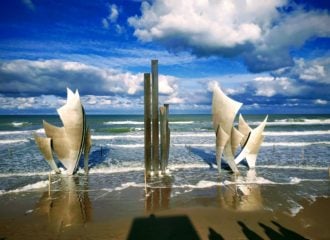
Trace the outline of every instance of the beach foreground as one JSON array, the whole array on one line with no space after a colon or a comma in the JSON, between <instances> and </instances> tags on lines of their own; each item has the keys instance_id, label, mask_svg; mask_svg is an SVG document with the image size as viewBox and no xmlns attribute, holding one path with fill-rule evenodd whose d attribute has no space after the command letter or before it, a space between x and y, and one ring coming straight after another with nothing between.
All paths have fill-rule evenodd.
<instances>
[{"instance_id":1,"label":"beach foreground","mask_svg":"<svg viewBox=\"0 0 330 240\"><path fill-rule=\"evenodd\" d=\"M314 198L302 197L292 198L301 188L305 188L304 183L292 185L243 185L249 190L249 194L242 194L244 190L240 185L213 186L208 188L196 189L185 189L181 194L174 188L163 186L159 188L150 186L146 189L142 187L132 186L116 191L95 190L91 191L86 189L75 180L65 188L50 190L46 187L41 190L7 194L0 196L0 239L305 239L330 239L330 231L328 225L330 218L330 200L328 196ZM328 183L314 182L315 188L327 187ZM292 201L299 203L296 208L292 208Z\"/></svg>"}]
</instances>

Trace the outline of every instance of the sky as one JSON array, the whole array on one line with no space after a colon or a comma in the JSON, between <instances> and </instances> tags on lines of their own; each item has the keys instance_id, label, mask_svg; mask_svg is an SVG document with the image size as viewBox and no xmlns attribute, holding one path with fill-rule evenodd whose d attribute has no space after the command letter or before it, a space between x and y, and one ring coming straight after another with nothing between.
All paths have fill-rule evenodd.
<instances>
[{"instance_id":1,"label":"sky","mask_svg":"<svg viewBox=\"0 0 330 240\"><path fill-rule=\"evenodd\" d=\"M140 1L136 0L46 0L2 0L0 6L0 114L56 114L56 108L66 103L66 88L78 89L83 106L88 114L143 114L143 74L151 71L151 59L159 59L159 80L160 104L170 103L170 113L211 113L212 89L218 84L229 97L243 103L242 113L279 114L297 113L308 114L330 113L330 2L326 0L313 1L297 0L189 0L185 1L169 0Z\"/></svg>"}]
</instances>

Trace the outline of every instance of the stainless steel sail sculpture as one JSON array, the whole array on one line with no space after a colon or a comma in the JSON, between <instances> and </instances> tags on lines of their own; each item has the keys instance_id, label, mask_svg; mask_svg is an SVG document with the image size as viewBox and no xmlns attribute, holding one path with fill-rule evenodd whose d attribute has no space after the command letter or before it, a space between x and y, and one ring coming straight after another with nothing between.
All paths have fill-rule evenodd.
<instances>
[{"instance_id":1,"label":"stainless steel sail sculpture","mask_svg":"<svg viewBox=\"0 0 330 240\"><path fill-rule=\"evenodd\" d=\"M223 154L225 159L230 167L234 172L239 172L234 161L234 157L232 149L232 132L236 132L233 129L233 125L235 117L238 111L243 104L230 98L223 93L220 88L216 86L214 89L212 103L212 113L213 127L216 133L216 158L218 166L219 172L221 168L221 158ZM233 141L236 142L236 139Z\"/></svg>"},{"instance_id":2,"label":"stainless steel sail sculpture","mask_svg":"<svg viewBox=\"0 0 330 240\"><path fill-rule=\"evenodd\" d=\"M91 144L91 137L89 130L86 126L86 122L84 109L81 103L78 91L74 93L69 89L67 87L67 103L57 110L58 113L63 124L63 127L57 127L43 120L43 124L47 138L35 135L35 140L40 150L51 167L57 172L59 171L53 158L51 150L56 154L58 159L64 166L67 170L67 174L71 175L76 171L81 154L84 152L85 158L85 162L88 166L88 156ZM85 170L87 169L86 165Z\"/></svg>"},{"instance_id":3,"label":"stainless steel sail sculpture","mask_svg":"<svg viewBox=\"0 0 330 240\"><path fill-rule=\"evenodd\" d=\"M246 135L247 132L245 132L244 137L247 137L245 143L244 141L242 146L243 146L242 150L239 155L235 158L235 163L237 164L243 160L245 158L246 158L249 168L254 168L259 150L264 138L263 132L268 118L268 114L264 120L259 126L253 129ZM240 116L240 120L245 122L243 123L247 125L245 121L241 115ZM239 129L240 127L240 122L239 124Z\"/></svg>"},{"instance_id":4,"label":"stainless steel sail sculpture","mask_svg":"<svg viewBox=\"0 0 330 240\"><path fill-rule=\"evenodd\" d=\"M221 171L221 160L222 156L234 173L238 173L239 172L236 165L245 158L247 161L250 168L254 168L258 152L264 136L262 135L268 116L265 119L258 127L252 130L240 114L238 130L233 126L235 117L243 103L240 103L226 96L218 86L215 86L213 91L212 110L213 127L216 134L216 159L219 172ZM241 152L235 159L234 157L239 146L241 146Z\"/></svg>"}]
</instances>

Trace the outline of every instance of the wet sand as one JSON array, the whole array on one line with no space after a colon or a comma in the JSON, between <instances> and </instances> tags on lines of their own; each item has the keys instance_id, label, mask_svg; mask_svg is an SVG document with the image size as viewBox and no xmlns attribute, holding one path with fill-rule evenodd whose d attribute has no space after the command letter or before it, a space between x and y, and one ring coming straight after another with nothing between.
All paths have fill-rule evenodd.
<instances>
[{"instance_id":1,"label":"wet sand","mask_svg":"<svg viewBox=\"0 0 330 240\"><path fill-rule=\"evenodd\" d=\"M46 191L42 192L38 191L4 195L0 196L0 239L330 239L330 229L328 225L330 221L330 198L326 196L314 199L306 198L299 198L299 211L292 213L282 198L277 198L277 193L282 192L285 187L278 185L276 186L249 186L249 195L240 194L229 187L217 187L193 190L183 194L176 194L176 191L170 188L148 188L146 197L144 188L130 187L118 192L104 193L104 191L87 191L67 190L50 192ZM287 186L285 191L292 191L296 189L292 186Z\"/></svg>"}]
</instances>

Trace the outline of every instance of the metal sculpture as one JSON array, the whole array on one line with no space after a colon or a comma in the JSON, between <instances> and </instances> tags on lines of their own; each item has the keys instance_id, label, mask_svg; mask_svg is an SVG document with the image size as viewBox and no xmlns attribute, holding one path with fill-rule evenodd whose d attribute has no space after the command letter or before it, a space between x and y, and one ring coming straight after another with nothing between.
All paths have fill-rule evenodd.
<instances>
[{"instance_id":1,"label":"metal sculpture","mask_svg":"<svg viewBox=\"0 0 330 240\"><path fill-rule=\"evenodd\" d=\"M83 106L80 101L78 90L74 93L67 87L67 100L66 104L57 110L58 113L63 124L63 127L57 127L43 120L43 126L45 130L46 137L42 137L35 135L35 140L41 152L51 167L56 172L60 172L53 158L52 151L55 153L58 159L66 169L68 175L72 175L77 169L78 163L82 153L83 153L85 158L84 162L86 172L88 168L88 156L91 145L91 136L89 130L86 126L86 120Z\"/></svg>"},{"instance_id":2,"label":"metal sculpture","mask_svg":"<svg viewBox=\"0 0 330 240\"><path fill-rule=\"evenodd\" d=\"M216 159L219 172L221 171L221 162L222 156L234 173L238 173L239 172L236 165L245 158L246 158L249 168L254 168L258 153L264 137L262 134L266 124L268 116L265 119L257 128L251 129L245 121L241 114L239 118L238 130L234 126L234 119L239 110L242 105L242 103L236 101L226 96L218 86L215 86L213 91L212 110L212 117L213 125L216 135ZM241 151L236 158L234 156L240 145Z\"/></svg>"}]
</instances>

